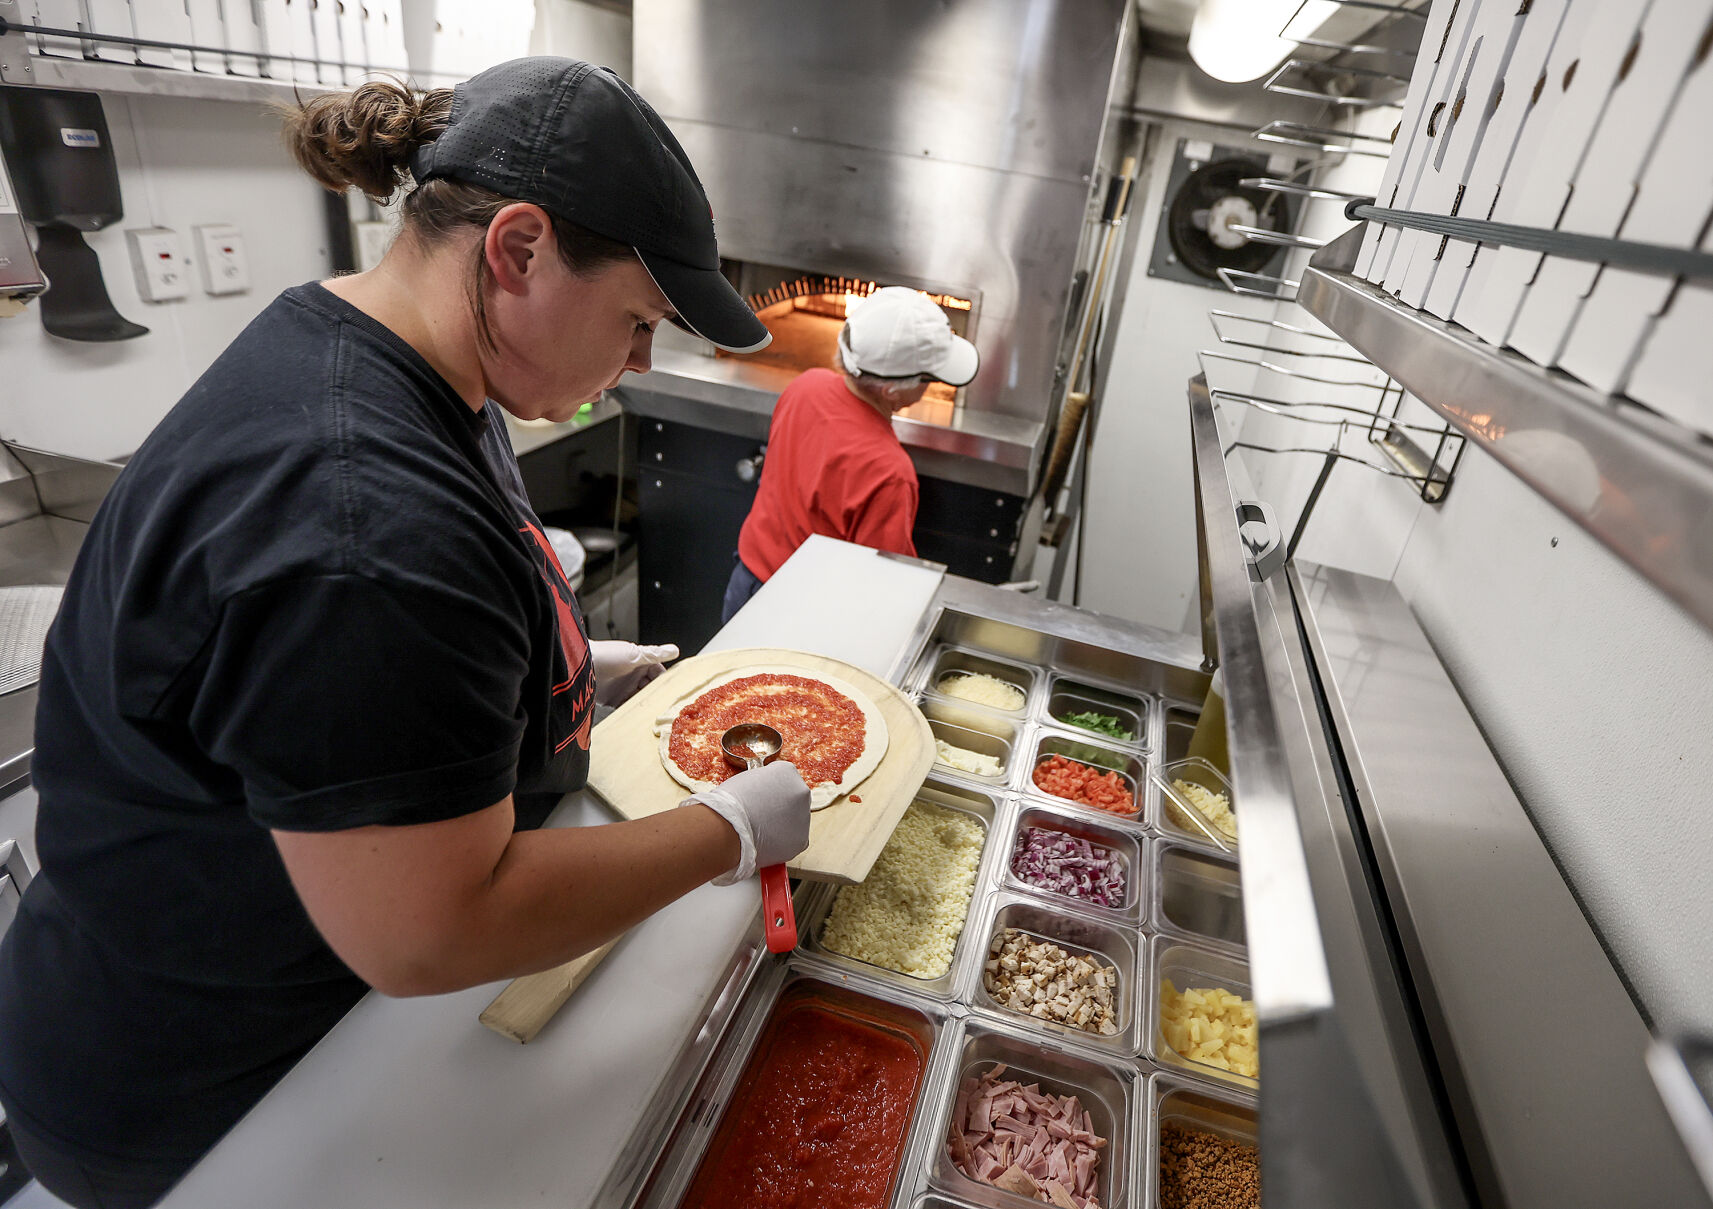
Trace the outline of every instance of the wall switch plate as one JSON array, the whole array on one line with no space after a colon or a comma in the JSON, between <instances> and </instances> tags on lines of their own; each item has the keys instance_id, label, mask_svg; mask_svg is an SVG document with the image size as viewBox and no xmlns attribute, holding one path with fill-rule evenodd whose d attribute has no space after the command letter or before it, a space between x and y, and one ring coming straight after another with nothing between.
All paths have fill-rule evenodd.
<instances>
[{"instance_id":1,"label":"wall switch plate","mask_svg":"<svg viewBox=\"0 0 1713 1209\"><path fill-rule=\"evenodd\" d=\"M190 274L179 234L167 227L126 229L126 235L139 295L144 301L157 303L187 298L190 292Z\"/></svg>"},{"instance_id":2,"label":"wall switch plate","mask_svg":"<svg viewBox=\"0 0 1713 1209\"><path fill-rule=\"evenodd\" d=\"M241 293L250 290L250 277L246 250L239 227L229 224L206 224L195 227L201 261L204 289L208 294L217 296Z\"/></svg>"}]
</instances>

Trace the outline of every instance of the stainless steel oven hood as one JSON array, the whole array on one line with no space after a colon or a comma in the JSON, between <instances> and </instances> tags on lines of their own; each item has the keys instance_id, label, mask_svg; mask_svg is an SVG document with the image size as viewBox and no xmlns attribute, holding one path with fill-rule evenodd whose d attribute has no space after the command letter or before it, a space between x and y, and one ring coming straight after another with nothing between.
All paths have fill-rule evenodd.
<instances>
[{"instance_id":1,"label":"stainless steel oven hood","mask_svg":"<svg viewBox=\"0 0 1713 1209\"><path fill-rule=\"evenodd\" d=\"M704 179L723 254L739 260L947 291L980 301L973 337L984 362L946 433L901 433L908 445L983 462L1002 437L1010 491L1026 492L1056 403L1057 375L1075 271L1097 188L1102 188L1136 59L1135 19L1123 0L879 0L859 5L804 4L790 0L635 0L634 82L671 125ZM628 388L627 396L673 394L680 356ZM692 377L724 380L753 394L736 363L705 358ZM983 440L959 442L963 431L976 431Z\"/></svg>"}]
</instances>

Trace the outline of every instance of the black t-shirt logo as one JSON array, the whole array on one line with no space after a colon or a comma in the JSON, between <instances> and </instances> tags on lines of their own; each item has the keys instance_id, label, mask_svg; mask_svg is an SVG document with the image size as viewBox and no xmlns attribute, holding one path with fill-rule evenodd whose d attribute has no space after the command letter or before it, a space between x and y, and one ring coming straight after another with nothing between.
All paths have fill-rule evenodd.
<instances>
[{"instance_id":1,"label":"black t-shirt logo","mask_svg":"<svg viewBox=\"0 0 1713 1209\"><path fill-rule=\"evenodd\" d=\"M550 543L538 527L527 522L520 531L530 538L538 568L554 602L561 655L564 661L564 669L555 669L558 674L551 690L553 697L570 694L570 733L555 741L553 750L556 755L574 740L585 752L589 749L595 690L587 640L568 580ZM560 711L555 709L555 722Z\"/></svg>"}]
</instances>

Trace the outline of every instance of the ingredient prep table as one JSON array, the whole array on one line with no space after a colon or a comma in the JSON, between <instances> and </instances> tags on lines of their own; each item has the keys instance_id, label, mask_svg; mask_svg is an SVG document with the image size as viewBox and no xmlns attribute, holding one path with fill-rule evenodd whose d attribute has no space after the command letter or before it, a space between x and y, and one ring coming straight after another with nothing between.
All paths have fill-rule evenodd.
<instances>
[{"instance_id":1,"label":"ingredient prep table","mask_svg":"<svg viewBox=\"0 0 1713 1209\"><path fill-rule=\"evenodd\" d=\"M1147 751L1167 741L1163 710L1196 701L1205 682L1194 641L988 587L842 543L812 538L707 647L711 651L764 643L829 654L889 679L931 709L939 667L987 659L996 635L1022 636L1040 648L1008 662L1027 700L1011 713L942 699L971 733L1008 736L998 779L935 767L921 797L979 821L986 841L953 968L940 980L918 980L836 954L817 942L838 887L803 883L797 897L806 940L789 959L771 960L761 951L757 887L701 888L638 926L527 1047L483 1030L476 1017L502 984L413 1001L368 995L167 1197L167 1209L361 1204L367 1207L672 1204L694 1174L719 1113L684 1128L685 1105L730 1096L771 1010L794 985L851 991L921 1022L925 1064L889 1203L908 1204L938 1162L931 1144L961 1078L980 1076L995 1056L1062 1071L1070 1084L1102 1090L1114 1192L1130 1190L1148 1153L1155 1079L1189 1083L1242 1117L1254 1111L1243 1090L1160 1071L1142 1054L1156 857ZM1001 925L1060 940L1068 923L1105 965L1116 959L1122 982L1118 1035L1070 1037L978 997L988 938ZM1125 860L1130 892L1121 908L1089 907L1006 880L1011 848L1025 809L1030 823L1104 841ZM1035 793L1028 778L1045 742L1079 735L1109 752L1150 807L1129 821ZM1147 730L1128 743L1061 726L1047 703L1071 675L1129 688ZM614 816L588 791L567 796L550 825L596 825ZM645 1194L636 1185L653 1170L657 1184Z\"/></svg>"},{"instance_id":2,"label":"ingredient prep table","mask_svg":"<svg viewBox=\"0 0 1713 1209\"><path fill-rule=\"evenodd\" d=\"M918 1057L903 1138L891 1131L860 1202L897 1209L1028 1206L988 1185L1033 1186L1079 1208L1159 1209L1162 1161L1182 1192L1184 1153L1215 1155L1238 1187L1258 1157L1273 1206L1459 1204L1452 1153L1464 1147L1530 1172L1547 1209L1566 1168L1529 1161L1565 1134L1614 1137L1620 1110L1633 1147L1576 1167L1582 1182L1642 1171L1688 1206L1692 1173L1637 1060L1644 1028L1396 588L1375 579L1293 563L1271 579L1246 570L1212 414L1191 397L1202 510L1206 599L1202 641L1060 606L822 540L806 545L711 644L723 649L767 643L819 651L880 673L918 701L937 737L995 758L996 776L936 765L916 799L962 819L929 831L984 834L967 902L944 974L896 972L884 947L866 962L839 951L828 925L844 888L805 882L795 895L801 946L780 959L764 955L755 887L699 890L638 927L530 1047L482 1031L474 1018L498 986L435 1000L397 1002L370 995L175 1191L165 1205L566 1206L601 1209L671 1209L682 1204L743 1086L771 1018L801 995L903 1039ZM1191 776L1190 734L1214 664L1224 669L1230 800L1244 843L1186 829L1166 787ZM1046 828L1109 852L1125 875L1123 900L1102 906L1019 876L1009 857L1025 828ZM1544 1054L1514 1044L1533 1022L1486 1003L1506 981L1488 972L1504 951L1547 943L1564 969L1531 966L1534 983L1555 982L1589 1025L1538 1038ZM994 936L1049 946L1083 974L1114 970L1117 983L1078 1027L1077 985L1050 990L1041 1016L1014 1010ZM1372 930L1380 893L1345 862L1358 809L1367 819L1417 949L1396 953ZM1490 1062L1439 1066L1411 1028L1400 959L1432 976L1432 1019ZM1066 760L1086 766L1127 794L1127 811L1053 792L1036 770ZM1448 1130L1430 1108L1436 1078L1496 1106L1493 1129ZM843 1129L842 1109L825 1100L818 1125L796 1138L784 1175L832 1168L815 1155ZM1022 695L1015 709L945 696L946 677L973 672L1010 682ZM1609 1104L1530 1090L1580 1076L1569 1051L1624 1094ZM1074 1148L1047 1167L1014 1134L1055 1128L1065 1144L1098 1139L1099 1172ZM602 822L607 810L585 794L567 799L556 823ZM1485 927L1521 902L1539 914L1530 930ZM1129 739L1067 721L1092 712L1115 718ZM991 1111L1008 1080L1029 1093L1012 1111ZM843 1045L836 1065L855 1072L862 1046ZM940 920L949 903L901 893ZM1510 879L1471 880L1502 858ZM906 858L890 878L919 893ZM1604 1054L1584 1042L1595 1034L1623 1040ZM1435 778L1419 776L1421 752L1436 753ZM1254 1078L1257 1045L1268 1054L1266 1078ZM1447 802L1480 817L1447 822ZM1331 768L1358 786L1348 803Z\"/></svg>"}]
</instances>

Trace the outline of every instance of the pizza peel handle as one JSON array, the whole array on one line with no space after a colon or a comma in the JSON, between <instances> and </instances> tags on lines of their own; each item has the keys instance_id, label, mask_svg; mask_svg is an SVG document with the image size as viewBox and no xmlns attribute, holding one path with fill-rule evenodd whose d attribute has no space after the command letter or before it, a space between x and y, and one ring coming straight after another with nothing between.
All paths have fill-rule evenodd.
<instances>
[{"instance_id":1,"label":"pizza peel handle","mask_svg":"<svg viewBox=\"0 0 1713 1209\"><path fill-rule=\"evenodd\" d=\"M767 948L774 953L787 953L795 949L798 939L787 869L782 863L761 868L759 874L763 894L764 930ZM783 738L775 728L760 723L745 723L728 729L721 735L721 750L729 764L749 770L757 769L777 758L783 746Z\"/></svg>"},{"instance_id":2,"label":"pizza peel handle","mask_svg":"<svg viewBox=\"0 0 1713 1209\"><path fill-rule=\"evenodd\" d=\"M795 920L788 874L785 864L777 864L762 868L759 872L763 896L764 928L767 947L772 953L786 953L794 950L798 941L798 932Z\"/></svg>"}]
</instances>

